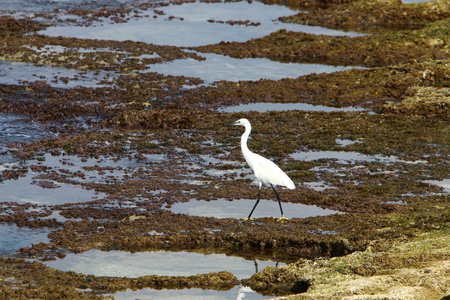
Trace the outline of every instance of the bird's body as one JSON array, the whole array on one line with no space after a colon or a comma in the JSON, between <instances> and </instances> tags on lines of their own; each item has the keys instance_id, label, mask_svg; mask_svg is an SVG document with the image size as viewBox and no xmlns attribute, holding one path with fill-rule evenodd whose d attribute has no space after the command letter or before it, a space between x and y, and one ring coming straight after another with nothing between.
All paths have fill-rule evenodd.
<instances>
[{"instance_id":1,"label":"bird's body","mask_svg":"<svg viewBox=\"0 0 450 300\"><path fill-rule=\"evenodd\" d=\"M258 180L260 184L279 186L284 186L290 189L295 189L295 186L293 182L275 163L268 159L258 154L251 152L249 149L247 153L243 155L247 163L253 171L255 176Z\"/></svg>"},{"instance_id":2,"label":"bird's body","mask_svg":"<svg viewBox=\"0 0 450 300\"><path fill-rule=\"evenodd\" d=\"M262 184L271 186L275 193L279 204L282 216L280 219L285 219L281 205L281 201L277 192L274 186L284 186L290 189L295 189L295 184L276 164L260 155L249 150L247 143L251 130L251 123L246 119L241 119L229 125L240 125L245 127L245 131L241 138L241 151L247 163L253 171L259 183L259 189L258 198L256 203L247 219L249 219L260 200L260 195Z\"/></svg>"}]
</instances>

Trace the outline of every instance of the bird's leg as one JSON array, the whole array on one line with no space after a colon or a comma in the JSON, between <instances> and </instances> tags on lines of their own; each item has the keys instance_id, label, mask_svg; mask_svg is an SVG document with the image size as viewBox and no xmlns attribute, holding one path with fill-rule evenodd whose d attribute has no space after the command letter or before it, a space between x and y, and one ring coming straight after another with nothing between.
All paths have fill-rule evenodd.
<instances>
[{"instance_id":1,"label":"bird's leg","mask_svg":"<svg viewBox=\"0 0 450 300\"><path fill-rule=\"evenodd\" d=\"M274 186L271 183L271 186L277 198L278 203L280 208L281 214L282 215L277 221L287 220L289 219L285 217L283 211L279 195Z\"/></svg>"},{"instance_id":2,"label":"bird's leg","mask_svg":"<svg viewBox=\"0 0 450 300\"><path fill-rule=\"evenodd\" d=\"M252 220L251 217L251 216L253 213L256 207L260 201L261 187L263 185L260 185L259 188L257 201L256 202L248 217L245 220L244 218L244 222L246 220Z\"/></svg>"}]
</instances>

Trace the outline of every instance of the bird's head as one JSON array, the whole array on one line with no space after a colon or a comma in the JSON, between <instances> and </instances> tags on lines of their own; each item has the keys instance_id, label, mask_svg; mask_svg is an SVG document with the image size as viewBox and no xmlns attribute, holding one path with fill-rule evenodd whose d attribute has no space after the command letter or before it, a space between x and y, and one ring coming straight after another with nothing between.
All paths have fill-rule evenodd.
<instances>
[{"instance_id":1,"label":"bird's head","mask_svg":"<svg viewBox=\"0 0 450 300\"><path fill-rule=\"evenodd\" d=\"M246 126L250 125L250 122L245 118L241 118L243 119L240 119L232 123L228 124L227 125L227 126L236 125Z\"/></svg>"}]
</instances>

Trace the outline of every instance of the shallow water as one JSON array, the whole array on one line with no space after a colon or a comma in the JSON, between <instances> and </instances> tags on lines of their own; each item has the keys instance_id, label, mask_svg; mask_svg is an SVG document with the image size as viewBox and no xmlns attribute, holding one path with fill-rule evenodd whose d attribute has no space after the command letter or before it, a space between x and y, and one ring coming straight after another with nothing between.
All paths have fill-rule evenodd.
<instances>
[{"instance_id":1,"label":"shallow water","mask_svg":"<svg viewBox=\"0 0 450 300\"><path fill-rule=\"evenodd\" d=\"M352 145L357 143L361 143L363 142L359 140L355 140L345 139L337 138L336 137L335 142L338 144L343 147L350 145Z\"/></svg>"},{"instance_id":2,"label":"shallow water","mask_svg":"<svg viewBox=\"0 0 450 300\"><path fill-rule=\"evenodd\" d=\"M123 180L125 176L140 167L144 167L153 162L159 162L165 159L165 155L143 155L148 159L145 161L140 161L126 157L121 158L100 156L96 158L84 158L74 155L67 155L67 154L56 156L47 153L41 157L45 160L43 162L35 161L37 165L44 165L51 168L56 171L65 172L69 171L73 173L83 174L83 176L72 176L71 179L73 183L81 183L92 182L103 183L113 181L119 181Z\"/></svg>"},{"instance_id":3,"label":"shallow water","mask_svg":"<svg viewBox=\"0 0 450 300\"><path fill-rule=\"evenodd\" d=\"M201 2L185 3L181 5L173 4L149 10L134 9L133 16L127 16L127 22L113 23L109 18L101 18L88 26L63 25L65 17L81 21L80 17L67 14L61 9L52 21L59 18L60 22L40 32L46 35L122 41L129 40L161 45L186 46L195 46L219 43L223 41L233 41L244 42L253 38L258 38L281 29L306 32L316 34L357 36L361 34L277 21L278 17L294 14L298 11L279 5L267 5L260 2L241 2L205 3ZM199 77L209 83L222 80L236 81L247 80L294 78L312 73L325 73L344 70L352 67L311 64L281 63L262 58L237 59L215 54L207 53L201 55L207 59L203 61L187 59L152 65L147 65L149 71L166 75ZM21 84L41 80L54 87L69 88L77 86L90 87L101 87L112 84L118 75L112 72L103 71L97 72L77 70L51 66L39 66L25 63L0 61L0 83L9 84ZM118 7L121 3L125 6L135 3L133 1L115 2L108 4L107 2L83 1L83 8ZM33 1L34 11L40 7L47 11L51 6L63 8L72 5L66 1ZM58 53L67 50L60 46L46 46L41 49L34 49L38 55L48 55L41 52ZM232 25L221 22L247 20L260 25ZM77 52L93 51L87 49L71 49ZM115 52L109 49L97 49L97 51ZM154 57L151 52L146 57ZM81 5L75 2L74 6Z\"/></svg>"},{"instance_id":4,"label":"shallow water","mask_svg":"<svg viewBox=\"0 0 450 300\"><path fill-rule=\"evenodd\" d=\"M164 14L158 14L153 11L141 11L138 18L132 18L125 23L113 23L108 19L103 19L99 22L93 22L92 26L87 27L75 26L52 26L41 32L46 35L97 39L125 41L125 40L140 41L152 44L177 46L182 47L198 46L218 43L222 41L233 42L244 42L253 38L262 37L272 32L282 29L312 33L316 34L356 36L360 34L297 24L283 23L276 20L280 17L294 14L298 11L282 6L276 5L266 5L260 2L255 1L250 3L246 2L233 2L205 3L197 2L178 5L172 5L156 8ZM216 21L230 21L248 20L255 23L261 23L257 26L233 25L219 23Z\"/></svg>"},{"instance_id":5,"label":"shallow water","mask_svg":"<svg viewBox=\"0 0 450 300\"><path fill-rule=\"evenodd\" d=\"M428 180L423 182L428 183L433 185L436 185L442 188L444 193L450 193L450 179L444 179L440 181L436 180Z\"/></svg>"},{"instance_id":6,"label":"shallow water","mask_svg":"<svg viewBox=\"0 0 450 300\"><path fill-rule=\"evenodd\" d=\"M0 223L0 256L4 256L13 254L19 249L23 247L30 246L33 244L37 244L41 242L48 243L50 239L46 236L50 233L51 229L47 228L36 228L32 229L27 227L18 227L17 225L13 224Z\"/></svg>"},{"instance_id":7,"label":"shallow water","mask_svg":"<svg viewBox=\"0 0 450 300\"><path fill-rule=\"evenodd\" d=\"M119 7L123 1L119 0L35 0L31 1L27 0L0 0L0 11L20 11L35 12L39 12L47 10L52 10L56 8L63 9L74 9L79 8L81 4L85 9L89 8L112 7Z\"/></svg>"},{"instance_id":8,"label":"shallow water","mask_svg":"<svg viewBox=\"0 0 450 300\"><path fill-rule=\"evenodd\" d=\"M427 2L436 1L434 0L403 0L400 2L405 3L418 3Z\"/></svg>"},{"instance_id":9,"label":"shallow water","mask_svg":"<svg viewBox=\"0 0 450 300\"><path fill-rule=\"evenodd\" d=\"M180 252L158 251L132 253L124 251L109 251L107 252L93 249L89 251L78 254L69 253L65 258L54 261L48 261L44 263L48 266L64 271L71 271L98 276L128 277L132 278L150 275L169 276L188 276L213 272L227 271L232 273L240 279L248 278L256 272L255 261L250 261L243 258L230 256L223 254L204 254L184 251ZM259 271L268 266L274 266L278 263L271 261L256 261ZM283 262L278 265L284 265Z\"/></svg>"},{"instance_id":10,"label":"shallow water","mask_svg":"<svg viewBox=\"0 0 450 300\"><path fill-rule=\"evenodd\" d=\"M107 18L91 27L56 26L48 29L47 33L60 31L67 35L79 33L79 37L146 40L159 44L188 45L200 45L222 41L243 41L264 35L280 28L298 31L310 31L317 34L354 34L273 21L279 15L296 13L284 7L266 6L259 2L237 4L252 7L248 10L240 9L231 3L215 4L198 3L168 6L160 9L166 14L153 20L154 11L140 12L151 16L138 18L122 24L111 24ZM31 172L17 180L7 180L0 184L0 189L5 195L4 201L30 202L46 205L80 202L86 202L106 196L81 188L82 183L124 182L138 168L145 168L143 179L151 172L151 163L161 163L167 160L169 164L176 165L175 160L186 166L185 181L191 184L211 184L208 176L216 176L233 180L233 176L221 176L233 173L250 174L238 178L242 180L253 176L248 168L242 169L223 170L218 167L227 162L218 159L199 157L187 151L185 161L173 157L172 150L165 148L166 154L146 155L146 162L126 158L115 160L107 158L81 160L74 156L54 157L46 155L42 165L50 167L52 171L59 172L63 169L73 172L83 171L85 178L72 176L75 185L49 181L55 188L43 188L37 185L39 180L31 177L40 174ZM47 263L83 273L110 276L142 276L158 272L158 276L170 271L174 275L216 271L228 269L240 278L247 278L255 272L254 262L236 258L185 252L166 253L132 253L121 251L102 252L93 250L82 254L68 254L67 258ZM214 54L201 54L207 59L201 62L187 59L156 65L150 65L150 71L157 71L164 74L200 77L208 82L223 80L237 81L296 77L313 72L332 72L340 68L316 65L298 64L285 64L264 59L247 59L239 60ZM44 80L55 87L68 88L77 85L99 87L108 73L95 74L21 63L5 63L0 66L0 83L15 84L27 81ZM261 299L259 295L241 286L225 292L196 289L184 290L160 290L146 289L114 293L118 299L138 298L143 299L161 298L170 299L228 299L232 298ZM218 218L245 218L255 203L255 199L245 199L230 201L221 199L213 201L192 200L188 202L173 204L170 210L195 215L214 216ZM47 236L49 229L36 230L12 225L0 224L0 255L9 255L21 247L41 242L48 242ZM312 161L320 159L346 164L365 162L389 164L400 163L427 163L402 161L399 157L378 155L372 156L353 152L317 151L304 154L293 154L291 158ZM75 8L83 1L83 8L107 5L118 6L128 0L110 1L18 0L5 2L16 4L17 9L34 10L60 8ZM245 106L223 108L224 113L228 109L232 112L282 110L326 111L366 111L361 108L335 108L302 104L257 104ZM0 136L6 140L21 142L44 138L42 130L34 128L35 123L26 121L17 127L10 127L13 134L0 131ZM339 213L314 206L282 202L288 218L303 218ZM136 197L129 201L121 201L128 195L121 193L116 202L110 201L106 204L81 204L85 208L106 209L136 207L140 198ZM255 212L254 217L279 217L279 208L277 202L272 200L262 200ZM222 24L215 21L228 21L240 19L261 22L260 26L247 26ZM165 190L153 184L154 190L145 192L156 197L167 194L167 198L175 198L170 186ZM321 191L335 188L324 181L303 183L309 188ZM182 200L200 195L201 187L188 187L181 196ZM320 235L334 235L337 231L314 229L308 233ZM428 182L444 187L444 192L449 192L448 180ZM60 222L67 221L58 211L54 211L48 218L55 218ZM344 147L351 145L354 141L336 138L336 143ZM72 49L80 52L115 51L111 49ZM46 46L44 50L53 52L66 51L59 46ZM271 190L263 192L266 198L275 198ZM71 77L67 84L61 81L58 77ZM149 229L149 235L164 235L156 231ZM60 11L59 20L69 17ZM266 262L259 262L259 271L265 266ZM4 8L5 0L0 0L0 10ZM345 170L350 170L352 166L338 166ZM217 183L217 188L224 188L226 184ZM158 57L153 52L144 57ZM402 205L402 201L385 202ZM89 168L97 165L104 170ZM280 190L282 200L288 200ZM131 158L135 154L126 149ZM145 202L153 198L145 196ZM245 164L239 160L238 167ZM224 265L216 270L210 268ZM28 124L32 128L27 134ZM0 173L5 166L0 165ZM173 14L174 20L168 20ZM97 147L106 146L99 143Z\"/></svg>"},{"instance_id":11,"label":"shallow water","mask_svg":"<svg viewBox=\"0 0 450 300\"><path fill-rule=\"evenodd\" d=\"M387 164L392 163L405 163L409 164L428 163L422 160L414 161L406 161L402 160L396 156L372 155L366 155L361 153L348 151L307 151L305 152L297 152L290 155L290 157L296 160L312 161L317 160L323 159L330 160L335 160L339 163L344 164L360 162L379 162Z\"/></svg>"},{"instance_id":12,"label":"shallow water","mask_svg":"<svg viewBox=\"0 0 450 300\"><path fill-rule=\"evenodd\" d=\"M9 143L28 143L42 139L46 138L55 137L51 132L45 130L44 126L41 125L31 120L29 116L21 114L5 113L0 113L0 146Z\"/></svg>"},{"instance_id":13,"label":"shallow water","mask_svg":"<svg viewBox=\"0 0 450 300\"><path fill-rule=\"evenodd\" d=\"M238 59L227 56L208 53L197 53L201 56L206 58L206 60L200 61L191 58L173 61L165 63L150 65L150 71L166 75L181 76L197 77L207 82L212 82L224 80L231 81L254 80L267 79L278 80L284 78L294 78L313 73L327 73L345 70L353 67L334 66L317 64L295 63L286 63L278 62L263 58L252 58Z\"/></svg>"},{"instance_id":14,"label":"shallow water","mask_svg":"<svg viewBox=\"0 0 450 300\"><path fill-rule=\"evenodd\" d=\"M297 110L306 111L336 112L367 111L369 111L365 109L360 107L345 107L339 108L320 105L315 105L304 103L253 103L249 104L245 104L220 108L219 111L222 112L245 112L254 111L258 112L279 111Z\"/></svg>"},{"instance_id":15,"label":"shallow water","mask_svg":"<svg viewBox=\"0 0 450 300\"><path fill-rule=\"evenodd\" d=\"M101 87L106 86L105 83L113 81L114 73L103 71L97 72L85 70L70 69L46 65L37 65L20 62L11 62L0 60L0 84L8 84L10 85L25 84L36 81L45 81L50 85L54 87L65 88L69 88L77 86L88 87ZM62 81L58 79L62 77L67 78L69 81Z\"/></svg>"},{"instance_id":16,"label":"shallow water","mask_svg":"<svg viewBox=\"0 0 450 300\"><path fill-rule=\"evenodd\" d=\"M187 214L193 216L224 218L238 218L243 219L247 217L256 202L256 198L251 200L245 199L229 201L224 199L220 200L207 201L203 200L191 200L187 202L176 203L171 206L170 211L176 213ZM336 211L328 209L324 209L314 205L307 205L299 203L295 203L283 202L282 205L286 218L303 218L329 215L339 213ZM278 218L281 216L279 206L277 201L267 200L262 199L256 208L251 218L273 217ZM257 194L257 188L255 188L255 198ZM283 196L280 190L281 197Z\"/></svg>"},{"instance_id":17,"label":"shallow water","mask_svg":"<svg viewBox=\"0 0 450 300\"><path fill-rule=\"evenodd\" d=\"M78 185L75 185L47 180L33 179L36 174L29 173L24 177L20 177L16 180L12 179L1 182L0 187L2 193L1 202L31 203L41 205L54 205L70 203L86 202L105 197L106 195L102 193L97 193L92 190L87 190ZM41 180L53 186L53 188L45 188L38 185Z\"/></svg>"},{"instance_id":18,"label":"shallow water","mask_svg":"<svg viewBox=\"0 0 450 300\"><path fill-rule=\"evenodd\" d=\"M324 191L328 189L336 189L338 188L321 181L323 182L303 182L302 185L314 190L319 191Z\"/></svg>"},{"instance_id":19,"label":"shallow water","mask_svg":"<svg viewBox=\"0 0 450 300\"><path fill-rule=\"evenodd\" d=\"M121 300L138 299L142 300L159 299L185 300L189 299L196 300L227 300L231 299L260 300L262 296L253 291L249 287L241 286L237 286L227 291L223 291L207 290L196 288L189 289L169 290L164 289L158 290L147 288L139 290L133 291L129 289L123 292L118 292L108 295L114 296L116 300Z\"/></svg>"},{"instance_id":20,"label":"shallow water","mask_svg":"<svg viewBox=\"0 0 450 300\"><path fill-rule=\"evenodd\" d=\"M45 127L31 120L29 116L21 114L5 113L0 113L0 164L13 162L15 160L10 152L14 150L8 147L7 144L12 143L30 143L42 139L55 137L52 133L46 130ZM0 171L3 167L0 165Z\"/></svg>"},{"instance_id":21,"label":"shallow water","mask_svg":"<svg viewBox=\"0 0 450 300\"><path fill-rule=\"evenodd\" d=\"M0 182L0 188L3 193L0 201L8 201L22 203L32 203L42 205L54 205L72 203L85 202L104 198L107 195L103 193L98 193L93 190L87 190L81 186L85 183L108 183L125 180L125 177L133 173L139 168L148 168L150 172L151 164L160 162L166 159L166 155L145 155L147 160L140 161L126 157L121 158L111 157L83 158L73 155L63 155L55 156L48 153L28 163L37 167L44 167L52 171L52 173L66 178L69 173L75 174L67 178L70 178L70 183L60 182L54 180L38 178L41 175L45 175L49 172L34 171L28 167L25 176ZM0 171L5 170L10 170L20 166L15 163L6 163L0 166Z\"/></svg>"},{"instance_id":22,"label":"shallow water","mask_svg":"<svg viewBox=\"0 0 450 300\"><path fill-rule=\"evenodd\" d=\"M90 177L84 180L80 177L74 176L72 182L77 184L67 183L49 179L40 178L41 173L38 171L34 171L30 168L26 168L28 171L16 179L11 179L0 182L0 188L2 192L1 202L31 203L41 205L55 205L71 203L85 202L103 198L107 195L103 193L98 193L93 190L88 190L82 187L80 183L88 181L103 180L109 175L106 172L104 176L98 175L98 171L86 172L85 175ZM81 159L75 156L54 156L47 154L42 157L29 163L37 167L44 166L56 173L69 171L73 172L80 171L85 171L81 168L87 164L81 162ZM21 166L16 163L6 163L0 166L0 171L7 170L13 170ZM96 165L93 159L92 166ZM77 162L76 166L73 162ZM102 163L97 162L97 165Z\"/></svg>"}]
</instances>

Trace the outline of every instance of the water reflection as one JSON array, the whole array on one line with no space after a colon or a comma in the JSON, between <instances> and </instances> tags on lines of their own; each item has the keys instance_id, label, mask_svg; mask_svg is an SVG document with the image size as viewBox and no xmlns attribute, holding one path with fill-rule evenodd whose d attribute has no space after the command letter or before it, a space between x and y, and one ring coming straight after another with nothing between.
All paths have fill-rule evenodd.
<instances>
[{"instance_id":1,"label":"water reflection","mask_svg":"<svg viewBox=\"0 0 450 300\"><path fill-rule=\"evenodd\" d=\"M187 300L185 299L206 300L227 300L234 299L257 300L261 300L261 296L248 287L242 286L237 286L227 291L204 290L198 288L174 290L158 290L147 288L134 291L130 289L123 292L117 292L109 295L114 297L117 300L139 299L143 300L158 299Z\"/></svg>"},{"instance_id":2,"label":"water reflection","mask_svg":"<svg viewBox=\"0 0 450 300\"><path fill-rule=\"evenodd\" d=\"M295 78L313 73L328 73L345 70L353 67L335 66L315 64L293 63L285 63L273 61L265 58L252 58L238 59L227 56L208 53L197 53L201 56L206 58L206 60L200 61L191 58L172 61L167 63L163 63L150 65L150 71L166 75L181 76L197 77L207 82L212 82L224 80L230 81L253 80L267 79L278 80L284 78Z\"/></svg>"},{"instance_id":3,"label":"water reflection","mask_svg":"<svg viewBox=\"0 0 450 300\"><path fill-rule=\"evenodd\" d=\"M169 276L189 276L214 272L228 271L233 274L239 279L248 278L255 273L255 262L238 257L228 256L224 254L203 254L183 251L179 252L157 251L132 253L124 251L109 251L107 252L93 249L89 251L78 254L69 253L64 259L59 259L55 261L48 261L44 263L48 266L64 271L71 271L98 276L107 276L128 277L133 278L150 275ZM259 270L269 266L274 266L278 263L271 261L257 261ZM278 265L284 265L282 262Z\"/></svg>"},{"instance_id":4,"label":"water reflection","mask_svg":"<svg viewBox=\"0 0 450 300\"><path fill-rule=\"evenodd\" d=\"M187 202L176 203L171 206L170 210L174 213L188 214L192 216L223 218L236 218L241 219L246 218L253 207L256 200L244 199L229 201L222 199L220 200L209 201L201 200L191 200ZM283 202L283 209L287 218L303 218L329 215L339 213L336 211L328 209L324 209L314 205L307 205L299 203L295 203ZM254 218L271 217L279 217L279 207L277 201L265 200L261 200L253 215Z\"/></svg>"},{"instance_id":5,"label":"water reflection","mask_svg":"<svg viewBox=\"0 0 450 300\"><path fill-rule=\"evenodd\" d=\"M153 44L179 46L198 46L218 43L222 41L229 41L244 42L254 38L259 38L281 29L293 31L299 31L317 34L356 36L360 34L311 26L280 22L276 20L282 16L292 15L299 12L284 6L276 5L266 5L260 2L219 2L213 3L195 2L159 7L154 12L134 10L133 16L127 15L126 18L131 18L126 22L115 23L106 17L93 23L90 27L76 26L55 26L45 29L42 33L51 36L59 36L123 41L127 40L140 41ZM258 26L232 25L226 24L228 20L237 21L243 21L248 20Z\"/></svg>"},{"instance_id":6,"label":"water reflection","mask_svg":"<svg viewBox=\"0 0 450 300\"><path fill-rule=\"evenodd\" d=\"M83 189L81 186L57 182L57 181L33 179L34 174L28 174L24 177L20 177L16 180L6 180L0 183L0 188L2 192L2 196L0 201L5 202L30 203L42 205L56 205L60 204L84 202L93 200L99 198L103 198L107 194L97 193L95 191Z\"/></svg>"},{"instance_id":7,"label":"water reflection","mask_svg":"<svg viewBox=\"0 0 450 300\"><path fill-rule=\"evenodd\" d=\"M113 22L108 18L101 18L86 26L55 25L40 31L45 35L122 41L130 40L162 45L185 46L197 46L231 41L244 42L253 38L259 38L281 29L306 32L316 34L357 36L359 34L317 27L276 21L281 16L292 15L298 11L279 5L267 5L260 2L246 2L219 2L215 3L195 2L169 5L149 10L134 9L132 15L125 16L126 22ZM150 70L166 75L198 77L210 83L222 80L236 81L247 80L294 78L312 73L326 73L344 70L350 68L313 64L280 63L261 58L238 59L215 54L201 54L207 60L184 59L150 66ZM90 87L101 87L112 84L117 74L100 70L96 72L86 70L82 71L51 66L37 66L32 64L3 62L0 59L0 83L9 84L21 84L38 80L42 80L55 87L69 88L77 86ZM40 49L29 47L42 56L52 53L60 53L68 49L61 46L47 46ZM61 11L56 18L65 23L62 19L70 17L82 21L79 16L72 16ZM250 20L252 25L231 25L226 23L230 21ZM78 52L92 51L89 49L72 49ZM97 49L96 51L115 52L110 49ZM64 6L63 1L54 5ZM146 58L155 56L150 52ZM98 2L99 7L105 3ZM89 2L85 4L94 5Z\"/></svg>"}]
</instances>

